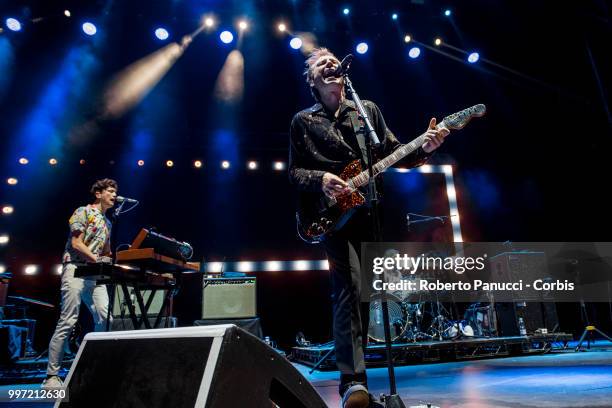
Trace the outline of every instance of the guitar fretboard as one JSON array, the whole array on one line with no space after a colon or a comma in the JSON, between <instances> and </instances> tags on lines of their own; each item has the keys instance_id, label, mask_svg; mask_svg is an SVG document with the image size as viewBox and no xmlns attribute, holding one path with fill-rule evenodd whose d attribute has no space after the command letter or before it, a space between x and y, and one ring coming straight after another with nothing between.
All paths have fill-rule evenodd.
<instances>
[{"instance_id":1,"label":"guitar fretboard","mask_svg":"<svg viewBox=\"0 0 612 408\"><path fill-rule=\"evenodd\" d=\"M391 154L378 162L373 167L373 172L375 177L379 174L385 171L400 160L416 150L425 143L425 133L424 133L409 143L397 149ZM367 183L369 179L369 174L366 169L359 174L351 179L349 184L355 188L359 188ZM438 129L444 125L443 121L435 127Z\"/></svg>"}]
</instances>

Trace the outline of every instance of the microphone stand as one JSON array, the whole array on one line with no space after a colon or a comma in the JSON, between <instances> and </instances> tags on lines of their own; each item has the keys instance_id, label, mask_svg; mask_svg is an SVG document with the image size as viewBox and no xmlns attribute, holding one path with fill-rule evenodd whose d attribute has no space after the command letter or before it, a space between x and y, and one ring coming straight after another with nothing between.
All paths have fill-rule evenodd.
<instances>
[{"instance_id":1,"label":"microphone stand","mask_svg":"<svg viewBox=\"0 0 612 408\"><path fill-rule=\"evenodd\" d=\"M112 225L110 241L112 243L114 238L117 236L117 232L119 221L119 216L126 202L127 201L122 201L113 211L111 217L111 221ZM112 310L114 306L114 302L116 293L116 284L112 282L110 284L111 289L109 299L109 304L107 310L106 332L110 332L110 326ZM116 247L114 251L111 244L110 246L112 251L111 264L114 268L116 261L117 254Z\"/></svg>"},{"instance_id":2,"label":"microphone stand","mask_svg":"<svg viewBox=\"0 0 612 408\"><path fill-rule=\"evenodd\" d=\"M343 74L346 92L351 98L355 104L359 113L365 124L366 137L367 164L369 177L368 186L368 206L371 212L372 230L375 243L382 241L378 209L379 201L373 169L372 151L374 147L379 145L380 141L370 121L369 116L361 100L355 91L346 71ZM382 300L383 324L385 337L386 355L390 387L389 395L380 395L387 408L405 408L405 405L397 393L395 375L392 357L392 348L391 341L389 312L387 300L383 293ZM385 276L380 276L383 280Z\"/></svg>"}]
</instances>

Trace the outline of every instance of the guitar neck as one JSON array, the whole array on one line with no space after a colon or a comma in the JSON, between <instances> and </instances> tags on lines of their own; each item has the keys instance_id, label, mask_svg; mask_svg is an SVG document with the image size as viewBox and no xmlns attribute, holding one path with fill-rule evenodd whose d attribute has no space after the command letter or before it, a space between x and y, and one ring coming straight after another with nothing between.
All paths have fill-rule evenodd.
<instances>
[{"instance_id":1,"label":"guitar neck","mask_svg":"<svg viewBox=\"0 0 612 408\"><path fill-rule=\"evenodd\" d=\"M391 154L373 165L373 173L375 177L379 174L382 173L399 161L419 148L425 143L425 137L426 133L423 133L409 143L397 149ZM368 182L369 178L368 170L364 170L358 175L351 178L351 183L355 189L364 185ZM444 121L436 126L437 130L444 125Z\"/></svg>"}]
</instances>

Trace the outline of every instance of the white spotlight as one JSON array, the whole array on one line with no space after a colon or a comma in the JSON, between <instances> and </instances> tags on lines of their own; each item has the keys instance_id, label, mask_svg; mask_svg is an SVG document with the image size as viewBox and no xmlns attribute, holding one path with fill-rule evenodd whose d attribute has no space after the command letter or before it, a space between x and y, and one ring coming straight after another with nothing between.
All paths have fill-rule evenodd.
<instances>
[{"instance_id":1,"label":"white spotlight","mask_svg":"<svg viewBox=\"0 0 612 408\"><path fill-rule=\"evenodd\" d=\"M275 161L273 165L274 170L279 171L281 171L285 169L285 163L280 161Z\"/></svg>"},{"instance_id":2,"label":"white spotlight","mask_svg":"<svg viewBox=\"0 0 612 408\"><path fill-rule=\"evenodd\" d=\"M24 273L27 275L35 275L38 271L38 266L36 265L26 265L24 269Z\"/></svg>"},{"instance_id":3,"label":"white spotlight","mask_svg":"<svg viewBox=\"0 0 612 408\"><path fill-rule=\"evenodd\" d=\"M9 243L9 236L5 234L1 235L0 236L0 245L5 245Z\"/></svg>"}]
</instances>

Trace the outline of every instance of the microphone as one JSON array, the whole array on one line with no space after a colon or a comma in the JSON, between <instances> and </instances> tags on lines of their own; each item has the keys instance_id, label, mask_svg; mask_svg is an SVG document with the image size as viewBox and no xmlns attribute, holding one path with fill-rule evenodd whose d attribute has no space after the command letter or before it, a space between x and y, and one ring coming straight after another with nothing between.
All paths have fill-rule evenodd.
<instances>
[{"instance_id":1,"label":"microphone","mask_svg":"<svg viewBox=\"0 0 612 408\"><path fill-rule=\"evenodd\" d=\"M340 64L336 69L333 75L336 76L342 76L346 74L349 70L351 64L354 57L352 54L347 54L342 60Z\"/></svg>"},{"instance_id":2,"label":"microphone","mask_svg":"<svg viewBox=\"0 0 612 408\"><path fill-rule=\"evenodd\" d=\"M124 202L129 203L138 203L139 201L135 199L131 198L127 198L122 196L117 196L116 199L117 202L120 203Z\"/></svg>"}]
</instances>

